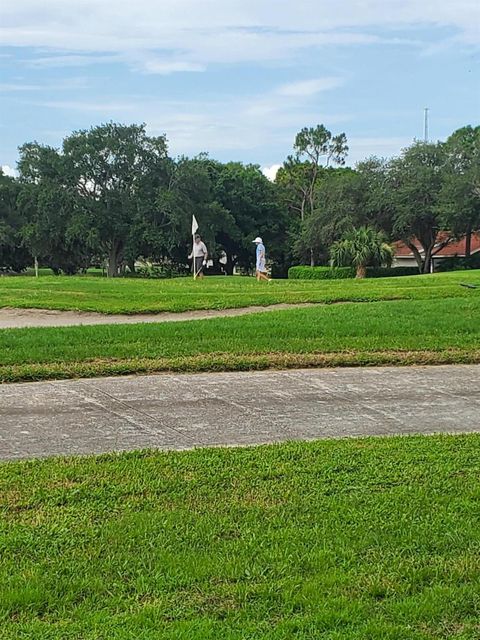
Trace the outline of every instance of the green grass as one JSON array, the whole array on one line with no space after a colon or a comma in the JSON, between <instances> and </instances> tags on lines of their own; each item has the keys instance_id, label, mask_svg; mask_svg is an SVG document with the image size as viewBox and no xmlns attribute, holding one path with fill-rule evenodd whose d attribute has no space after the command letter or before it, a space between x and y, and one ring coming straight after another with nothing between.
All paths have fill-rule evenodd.
<instances>
[{"instance_id":1,"label":"green grass","mask_svg":"<svg viewBox=\"0 0 480 640\"><path fill-rule=\"evenodd\" d=\"M466 292L459 286L459 282L480 282L480 272L470 271L410 277L335 281L320 281L278 280L269 284L256 282L254 278L238 277L210 277L201 282L186 278L167 280L111 279L87 276L81 277L61 277L47 276L36 279L29 277L0 277L0 307L39 308L67 310L96 311L106 313L130 313L232 308L280 303L355 301L403 299L426 299L446 297L462 297Z\"/></svg>"},{"instance_id":2,"label":"green grass","mask_svg":"<svg viewBox=\"0 0 480 640\"><path fill-rule=\"evenodd\" d=\"M470 291L466 297L431 300L415 300L329 305L238 317L171 323L14 329L0 331L0 381L9 381L161 371L196 371L257 369L271 367L288 367L342 365L480 362L480 292Z\"/></svg>"},{"instance_id":3,"label":"green grass","mask_svg":"<svg viewBox=\"0 0 480 640\"><path fill-rule=\"evenodd\" d=\"M281 302L350 302L233 318L223 318L192 322L0 330L0 382L162 371L244 370L278 367L402 364L424 364L480 362L480 290L463 289L458 283L480 281L480 272L454 272L439 275L357 281L278 281L266 286L248 278L209 278L195 283L188 279L164 281L112 280L93 278L0 278L0 305L92 309L111 312L125 311L130 312L245 306L251 304L263 305Z\"/></svg>"},{"instance_id":4,"label":"green grass","mask_svg":"<svg viewBox=\"0 0 480 640\"><path fill-rule=\"evenodd\" d=\"M250 449L206 450L178 453L142 453L2 464L0 470L0 638L47 640L218 640L477 640L480 635L480 439L479 435L366 439L282 445Z\"/></svg>"}]
</instances>

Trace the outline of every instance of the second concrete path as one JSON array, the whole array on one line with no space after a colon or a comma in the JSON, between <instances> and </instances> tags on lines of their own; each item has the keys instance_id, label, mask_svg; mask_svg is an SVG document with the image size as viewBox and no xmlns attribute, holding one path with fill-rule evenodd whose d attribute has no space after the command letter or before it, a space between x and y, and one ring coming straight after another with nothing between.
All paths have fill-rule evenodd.
<instances>
[{"instance_id":1,"label":"second concrete path","mask_svg":"<svg viewBox=\"0 0 480 640\"><path fill-rule=\"evenodd\" d=\"M8 459L94 453L145 448L181 449L199 446L244 445L302 439L371 435L480 431L480 365L461 366L394 368L367 368L183 375L165 375L0 385L0 459Z\"/></svg>"}]
</instances>

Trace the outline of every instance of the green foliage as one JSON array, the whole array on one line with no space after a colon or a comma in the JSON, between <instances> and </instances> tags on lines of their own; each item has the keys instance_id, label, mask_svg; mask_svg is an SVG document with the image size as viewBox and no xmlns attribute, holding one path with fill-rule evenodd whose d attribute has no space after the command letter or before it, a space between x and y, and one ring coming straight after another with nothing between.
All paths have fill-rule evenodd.
<instances>
[{"instance_id":1,"label":"green foliage","mask_svg":"<svg viewBox=\"0 0 480 640\"><path fill-rule=\"evenodd\" d=\"M188 275L188 270L179 268L177 264L171 263L157 264L143 263L143 264L136 266L134 273L127 273L128 277L132 277L156 279L166 279Z\"/></svg>"},{"instance_id":2,"label":"green foliage","mask_svg":"<svg viewBox=\"0 0 480 640\"><path fill-rule=\"evenodd\" d=\"M78 197L76 201L78 208L78 232L88 238L93 249L99 249L108 256L108 272L111 277L117 275L129 241L143 230L147 211L151 210L156 188L161 180L166 177L167 163L167 145L164 137L148 137L144 125L123 125L108 123L90 129L76 132L66 138L63 144L63 153L65 161L70 168L69 181Z\"/></svg>"},{"instance_id":3,"label":"green foliage","mask_svg":"<svg viewBox=\"0 0 480 640\"><path fill-rule=\"evenodd\" d=\"M28 248L31 255L37 257L42 264L57 273L73 274L88 267L91 257L91 252L83 234L78 232L78 194L70 182L70 171L64 157L55 149L34 143L21 146L19 165L20 175L17 207L24 221L22 232L23 244Z\"/></svg>"},{"instance_id":4,"label":"green foliage","mask_svg":"<svg viewBox=\"0 0 480 640\"><path fill-rule=\"evenodd\" d=\"M252 239L258 235L262 237L266 245L268 259L278 267L284 262L286 229L287 223L285 210L280 206L275 187L263 174L258 165L244 165L232 162L223 165L219 163L212 164L213 190L216 199L223 213L222 219L211 225L211 232L215 245L219 246L225 251L227 259L226 271L231 274L235 265L245 269L253 268L255 260Z\"/></svg>"},{"instance_id":5,"label":"green foliage","mask_svg":"<svg viewBox=\"0 0 480 640\"><path fill-rule=\"evenodd\" d=\"M385 235L369 227L361 227L348 232L343 238L332 245L330 253L332 261L335 266L354 266L356 270L356 277L365 277L366 273L366 267L371 266L390 266L393 260L393 250L385 241Z\"/></svg>"},{"instance_id":6,"label":"green foliage","mask_svg":"<svg viewBox=\"0 0 480 640\"><path fill-rule=\"evenodd\" d=\"M295 214L291 221L290 228L290 236L293 240L292 252L301 260L305 260L307 254L310 261L313 265L321 247L321 241L314 237L304 226L315 211L317 204L316 190L325 175L325 169L332 164L344 165L348 149L345 133L334 136L322 124L315 127L301 129L295 139L294 148L295 156L289 156L277 175L280 198L289 211Z\"/></svg>"},{"instance_id":7,"label":"green foliage","mask_svg":"<svg viewBox=\"0 0 480 640\"><path fill-rule=\"evenodd\" d=\"M294 266L289 268L288 273L288 279L305 280L319 280L346 279L355 277L355 269L351 267L333 267L319 266L315 267L305 266Z\"/></svg>"},{"instance_id":8,"label":"green foliage","mask_svg":"<svg viewBox=\"0 0 480 640\"><path fill-rule=\"evenodd\" d=\"M367 267L366 271L367 277L372 278L397 277L402 276L412 276L419 275L418 267Z\"/></svg>"},{"instance_id":9,"label":"green foliage","mask_svg":"<svg viewBox=\"0 0 480 640\"><path fill-rule=\"evenodd\" d=\"M31 262L31 257L22 242L22 227L25 222L17 207L19 188L18 183L12 178L3 174L0 167L0 271L15 272L23 271Z\"/></svg>"},{"instance_id":10,"label":"green foliage","mask_svg":"<svg viewBox=\"0 0 480 640\"><path fill-rule=\"evenodd\" d=\"M399 158L394 159L389 163L386 178L388 189L387 197L390 199L393 213L393 232L396 238L400 237L412 251L420 268L427 274L430 270L432 253L436 244L438 232L441 228L441 195L444 178L445 155L442 143L429 143L417 142L403 152ZM413 242L414 237L419 241L424 251L423 260Z\"/></svg>"},{"instance_id":11,"label":"green foliage","mask_svg":"<svg viewBox=\"0 0 480 640\"><path fill-rule=\"evenodd\" d=\"M436 262L435 270L439 272L445 272L459 270L465 270L480 269L480 253L477 252L468 257L461 258L457 256L449 258L445 258Z\"/></svg>"},{"instance_id":12,"label":"green foliage","mask_svg":"<svg viewBox=\"0 0 480 640\"><path fill-rule=\"evenodd\" d=\"M303 128L296 136L294 144L294 152L299 160L306 158L308 162L318 166L323 158L326 166L333 164L343 165L348 152L348 148L346 136L344 133L333 136L329 130L323 125L318 125L315 127Z\"/></svg>"},{"instance_id":13,"label":"green foliage","mask_svg":"<svg viewBox=\"0 0 480 640\"><path fill-rule=\"evenodd\" d=\"M288 275L289 279L311 280L321 279L319 280L330 279L344 279L355 278L356 270L352 267L321 267L299 266L295 266L289 268ZM419 275L417 267L367 267L366 271L367 277L372 278L407 276ZM476 267L480 268L480 264Z\"/></svg>"},{"instance_id":14,"label":"green foliage","mask_svg":"<svg viewBox=\"0 0 480 640\"><path fill-rule=\"evenodd\" d=\"M456 131L449 137L444 145L446 160L445 172L441 195L442 226L449 229L457 236L468 234L480 227L480 126L475 127L467 126Z\"/></svg>"},{"instance_id":15,"label":"green foliage","mask_svg":"<svg viewBox=\"0 0 480 640\"><path fill-rule=\"evenodd\" d=\"M324 170L318 180L315 192L315 207L310 216L307 217L301 225L294 244L295 254L302 261L309 263L312 255L315 263L328 263L329 247L353 226L359 225L363 221L359 213L363 208L362 203L364 199L365 191L362 186L359 174L350 168Z\"/></svg>"},{"instance_id":16,"label":"green foliage","mask_svg":"<svg viewBox=\"0 0 480 640\"><path fill-rule=\"evenodd\" d=\"M34 142L20 147L19 180L0 176L0 270L21 270L35 258L56 273L81 273L92 264L107 264L110 276L132 272L136 261L143 258L156 263L175 262L180 270L185 269L190 247L190 227L192 214L196 216L213 260L226 256L226 271L231 274L235 266L248 273L255 259L251 239L260 234L266 242L268 259L275 274L286 275L290 263L328 264L330 248L352 228L369 227L382 230L389 241L402 239L411 250L422 272L429 273L432 257L450 238L469 237L480 226L480 128L467 126L453 133L444 144L417 143L404 150L400 157L387 160L370 158L353 168L342 168L348 149L345 134L334 135L322 125L302 129L295 138L294 151L278 172L275 184L267 180L259 166L217 162L202 154L194 158L168 158L166 138L147 136L145 126L108 123L67 136L60 151ZM422 254L414 242L415 237L422 248ZM346 253L338 259L349 262Z\"/></svg>"}]
</instances>

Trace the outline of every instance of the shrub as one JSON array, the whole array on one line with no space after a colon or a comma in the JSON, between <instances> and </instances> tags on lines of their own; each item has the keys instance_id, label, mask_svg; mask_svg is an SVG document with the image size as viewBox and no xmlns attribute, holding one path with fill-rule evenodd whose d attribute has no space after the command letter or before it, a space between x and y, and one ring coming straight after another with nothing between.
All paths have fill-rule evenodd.
<instances>
[{"instance_id":1,"label":"shrub","mask_svg":"<svg viewBox=\"0 0 480 640\"><path fill-rule=\"evenodd\" d=\"M144 263L137 266L135 272L133 273L128 272L127 277L158 279L167 279L189 275L188 267L184 267L183 265L176 265L168 263L164 264L156 264Z\"/></svg>"},{"instance_id":2,"label":"shrub","mask_svg":"<svg viewBox=\"0 0 480 640\"><path fill-rule=\"evenodd\" d=\"M342 279L355 278L356 272L353 267L326 267L294 266L289 269L288 274L288 279ZM395 268L379 267L367 267L367 277L373 278L390 277L419 275L418 267L399 267Z\"/></svg>"},{"instance_id":3,"label":"shrub","mask_svg":"<svg viewBox=\"0 0 480 640\"><path fill-rule=\"evenodd\" d=\"M349 232L340 240L334 243L330 249L330 255L332 262L335 266L354 266L356 270L356 278L363 278L367 276L367 269L368 265L377 266L391 266L394 255L392 247L386 243L386 237L384 233L376 230L368 226L364 226L357 229L353 229Z\"/></svg>"},{"instance_id":4,"label":"shrub","mask_svg":"<svg viewBox=\"0 0 480 640\"><path fill-rule=\"evenodd\" d=\"M367 277L374 278L406 276L419 275L419 270L417 266L413 267L394 267L396 268L388 267L367 267Z\"/></svg>"},{"instance_id":5,"label":"shrub","mask_svg":"<svg viewBox=\"0 0 480 640\"><path fill-rule=\"evenodd\" d=\"M436 261L435 262L435 270L439 272L443 272L459 270L480 269L480 253L476 253L467 258L455 256Z\"/></svg>"},{"instance_id":6,"label":"shrub","mask_svg":"<svg viewBox=\"0 0 480 640\"><path fill-rule=\"evenodd\" d=\"M289 269L288 274L288 279L346 279L355 277L355 269L352 267L330 267L322 266L318 267L302 266L294 266Z\"/></svg>"}]
</instances>

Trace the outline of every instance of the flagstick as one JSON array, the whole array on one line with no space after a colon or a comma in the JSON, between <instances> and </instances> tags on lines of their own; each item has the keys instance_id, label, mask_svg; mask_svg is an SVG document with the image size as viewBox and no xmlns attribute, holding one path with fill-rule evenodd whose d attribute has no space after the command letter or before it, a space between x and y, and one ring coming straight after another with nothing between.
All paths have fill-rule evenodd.
<instances>
[{"instance_id":1,"label":"flagstick","mask_svg":"<svg viewBox=\"0 0 480 640\"><path fill-rule=\"evenodd\" d=\"M193 269L193 278L195 281L197 276L196 269L195 250L195 235L193 232L192 237L192 249Z\"/></svg>"},{"instance_id":2,"label":"flagstick","mask_svg":"<svg viewBox=\"0 0 480 640\"><path fill-rule=\"evenodd\" d=\"M198 223L195 217L195 215L192 215L192 245L193 273L193 277L195 281L198 274L197 274L196 270L195 251L195 235L198 229Z\"/></svg>"}]
</instances>

